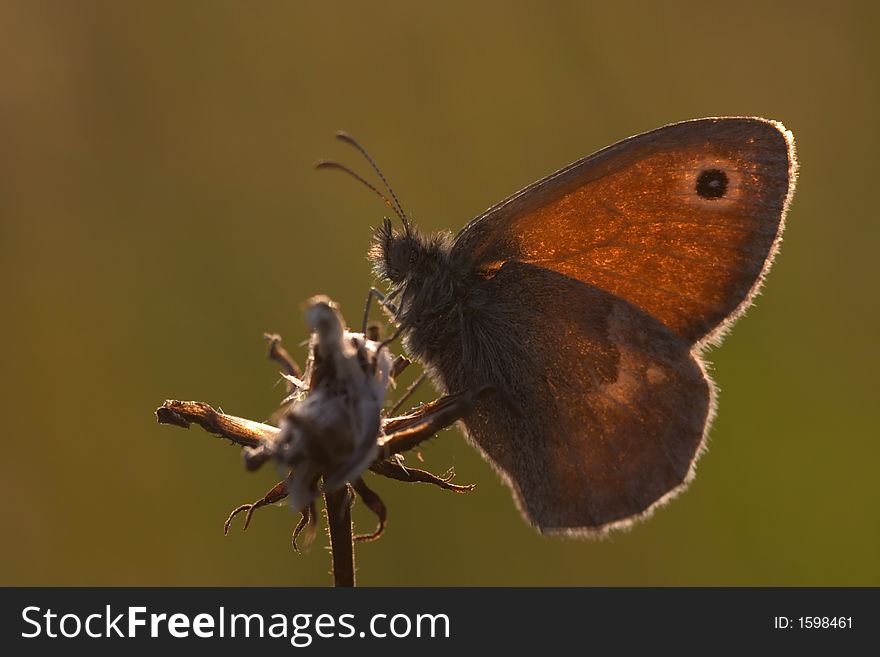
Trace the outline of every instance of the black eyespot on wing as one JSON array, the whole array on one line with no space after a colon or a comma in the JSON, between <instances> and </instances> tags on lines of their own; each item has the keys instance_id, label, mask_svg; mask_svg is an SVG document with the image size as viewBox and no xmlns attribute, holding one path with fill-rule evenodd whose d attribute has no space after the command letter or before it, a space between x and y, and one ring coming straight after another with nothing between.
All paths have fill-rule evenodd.
<instances>
[{"instance_id":1,"label":"black eyespot on wing","mask_svg":"<svg viewBox=\"0 0 880 657\"><path fill-rule=\"evenodd\" d=\"M716 199L721 198L726 194L729 183L728 177L724 171L717 169L709 169L701 172L697 180L695 189L698 195L705 199Z\"/></svg>"}]
</instances>

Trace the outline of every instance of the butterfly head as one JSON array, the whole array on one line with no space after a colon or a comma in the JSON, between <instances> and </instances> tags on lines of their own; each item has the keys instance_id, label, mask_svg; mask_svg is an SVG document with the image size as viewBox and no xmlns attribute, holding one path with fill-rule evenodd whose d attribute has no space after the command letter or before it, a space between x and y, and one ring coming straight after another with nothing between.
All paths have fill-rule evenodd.
<instances>
[{"instance_id":1,"label":"butterfly head","mask_svg":"<svg viewBox=\"0 0 880 657\"><path fill-rule=\"evenodd\" d=\"M390 220L386 218L381 226L376 229L373 236L373 244L369 254L377 275L396 284L404 282L410 274L417 268L420 257L425 252L425 245L420 236L411 230L397 230L393 228Z\"/></svg>"}]
</instances>

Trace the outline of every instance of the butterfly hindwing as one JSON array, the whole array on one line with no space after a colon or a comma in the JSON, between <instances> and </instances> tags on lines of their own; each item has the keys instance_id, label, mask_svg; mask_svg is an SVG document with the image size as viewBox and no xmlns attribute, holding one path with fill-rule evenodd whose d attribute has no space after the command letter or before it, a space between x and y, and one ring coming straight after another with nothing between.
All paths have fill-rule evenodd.
<instances>
[{"instance_id":1,"label":"butterfly hindwing","mask_svg":"<svg viewBox=\"0 0 880 657\"><path fill-rule=\"evenodd\" d=\"M455 389L492 370L483 360L491 360L493 349L504 348L508 374L498 394L485 396L465 423L469 436L510 483L527 518L543 531L599 530L642 514L687 482L701 445L712 402L712 388L685 341L635 306L597 288L527 263L507 263L479 287L493 298L497 309L516 307L517 313L504 318L505 334L494 336L489 354L470 353L473 367L461 367L457 357L435 361L446 388ZM469 316L464 331L476 332L487 319L486 313Z\"/></svg>"}]
</instances>

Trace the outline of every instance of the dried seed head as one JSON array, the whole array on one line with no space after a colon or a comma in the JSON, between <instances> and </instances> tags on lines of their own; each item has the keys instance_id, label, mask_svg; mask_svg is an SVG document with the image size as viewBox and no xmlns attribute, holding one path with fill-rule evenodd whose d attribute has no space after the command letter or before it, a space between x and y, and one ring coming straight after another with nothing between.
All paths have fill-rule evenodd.
<instances>
[{"instance_id":1,"label":"dried seed head","mask_svg":"<svg viewBox=\"0 0 880 657\"><path fill-rule=\"evenodd\" d=\"M279 434L259 448L245 452L246 467L252 469L271 459L294 472L287 483L291 506L298 512L308 506L319 493L318 484L322 478L324 491L333 491L358 478L378 456L378 440L381 429L381 412L390 378L393 357L377 342L366 339L364 335L346 331L337 306L327 298L318 296L309 300L305 313L312 335L310 341L310 357L302 380L295 381L289 410L281 420Z\"/></svg>"}]
</instances>

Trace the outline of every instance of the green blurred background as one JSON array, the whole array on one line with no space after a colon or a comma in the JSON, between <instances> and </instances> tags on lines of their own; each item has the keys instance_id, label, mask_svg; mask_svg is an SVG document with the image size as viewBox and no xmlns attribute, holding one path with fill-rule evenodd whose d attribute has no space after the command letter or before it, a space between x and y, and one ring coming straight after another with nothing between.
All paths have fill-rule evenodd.
<instances>
[{"instance_id":1,"label":"green blurred background","mask_svg":"<svg viewBox=\"0 0 880 657\"><path fill-rule=\"evenodd\" d=\"M261 496L274 482L273 472L245 473L237 449L201 431L158 426L152 412L165 398L205 400L235 415L265 419L282 396L276 368L264 358L263 331L278 331L292 348L306 336L299 304L315 292L331 294L354 324L372 279L364 252L386 208L350 180L310 168L316 157L335 157L367 169L332 133L344 127L371 148L422 230L459 229L475 214L526 184L615 140L674 121L709 115L757 114L782 120L796 135L802 173L782 251L757 304L712 358L721 392L720 414L689 492L632 530L597 542L540 537L521 520L504 486L454 429L425 448L426 466L438 472L455 465L459 481L479 484L470 496L371 478L390 509L389 528L381 541L358 547L360 585L880 585L880 447L877 410L878 260L877 179L880 22L876 3L658 3L4 2L0 8L0 260L3 457L0 468L3 510L0 585L324 585L330 582L323 534L306 557L295 556L288 540L295 518L285 506L259 511L246 534L238 521L226 539L221 526L231 508ZM362 530L373 526L361 505L355 515Z\"/></svg>"}]
</instances>

